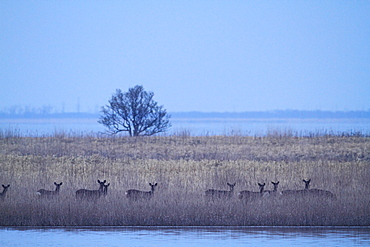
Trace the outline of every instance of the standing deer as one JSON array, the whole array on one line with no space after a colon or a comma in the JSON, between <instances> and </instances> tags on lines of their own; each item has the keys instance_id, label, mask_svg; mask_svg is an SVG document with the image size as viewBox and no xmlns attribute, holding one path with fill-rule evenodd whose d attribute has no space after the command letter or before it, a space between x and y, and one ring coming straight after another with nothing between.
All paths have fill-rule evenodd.
<instances>
[{"instance_id":1,"label":"standing deer","mask_svg":"<svg viewBox=\"0 0 370 247\"><path fill-rule=\"evenodd\" d=\"M62 184L62 182L58 184L59 183L54 182L55 187L56 185L55 191L48 190L42 189L39 190L35 193L38 195L42 197L51 197L59 195L60 187Z\"/></svg>"},{"instance_id":2,"label":"standing deer","mask_svg":"<svg viewBox=\"0 0 370 247\"><path fill-rule=\"evenodd\" d=\"M305 188L302 190L285 190L281 191L281 195L284 196L304 196L309 189L309 185L311 181L311 179L307 180L303 180L305 179L301 180L305 183Z\"/></svg>"},{"instance_id":3,"label":"standing deer","mask_svg":"<svg viewBox=\"0 0 370 247\"><path fill-rule=\"evenodd\" d=\"M97 180L99 184L99 188L98 190L94 190L80 189L76 191L76 198L83 199L96 199L100 198L100 196L104 194L104 188L106 180L103 181ZM108 183L107 188L109 185ZM107 189L106 190L107 192Z\"/></svg>"},{"instance_id":4,"label":"standing deer","mask_svg":"<svg viewBox=\"0 0 370 247\"><path fill-rule=\"evenodd\" d=\"M305 184L305 189L303 190L287 190L280 192L283 194L281 195L289 196L296 195L300 196L305 197L320 199L332 199L336 200L336 196L331 192L326 190L316 189L311 189L309 188L311 180L312 179L306 180L302 179Z\"/></svg>"},{"instance_id":5,"label":"standing deer","mask_svg":"<svg viewBox=\"0 0 370 247\"><path fill-rule=\"evenodd\" d=\"M239 199L243 199L245 201L251 201L256 200L263 197L266 193L265 194L264 189L265 183L262 184L258 183L259 188L260 190L259 192L255 192L246 190L241 191L238 193L238 197Z\"/></svg>"},{"instance_id":6,"label":"standing deer","mask_svg":"<svg viewBox=\"0 0 370 247\"><path fill-rule=\"evenodd\" d=\"M305 189L305 194L306 194L311 197L318 198L318 199L321 198L325 199L325 198L329 199L333 199L336 200L336 196L331 192L326 190L316 189L311 189L309 188L309 184L311 181L311 179L307 180L309 181L303 180L306 184Z\"/></svg>"},{"instance_id":7,"label":"standing deer","mask_svg":"<svg viewBox=\"0 0 370 247\"><path fill-rule=\"evenodd\" d=\"M271 192L271 190L264 190L264 196L276 196L278 195L277 188L278 190L279 181L275 182L272 182L271 180L272 185L273 183L274 188Z\"/></svg>"},{"instance_id":8,"label":"standing deer","mask_svg":"<svg viewBox=\"0 0 370 247\"><path fill-rule=\"evenodd\" d=\"M232 184L228 183L227 184L230 188L230 190L228 191L222 190L208 189L205 193L206 196L212 198L231 198L233 196L234 192L234 188L236 184L237 183Z\"/></svg>"},{"instance_id":9,"label":"standing deer","mask_svg":"<svg viewBox=\"0 0 370 247\"><path fill-rule=\"evenodd\" d=\"M0 197L3 201L6 195L6 193L8 189L10 186L10 184L6 186L2 184L3 190L4 191L0 193Z\"/></svg>"},{"instance_id":10,"label":"standing deer","mask_svg":"<svg viewBox=\"0 0 370 247\"><path fill-rule=\"evenodd\" d=\"M303 179L303 181L305 184L305 190L308 190L310 185L311 179L307 180Z\"/></svg>"},{"instance_id":11,"label":"standing deer","mask_svg":"<svg viewBox=\"0 0 370 247\"><path fill-rule=\"evenodd\" d=\"M144 199L148 200L152 198L154 194L155 188L157 185L157 183L153 184L149 183L149 184L151 187L151 191L142 191L134 189L127 190L125 193L127 198L130 200L134 200L135 201L140 199Z\"/></svg>"},{"instance_id":12,"label":"standing deer","mask_svg":"<svg viewBox=\"0 0 370 247\"><path fill-rule=\"evenodd\" d=\"M107 185L102 185L104 186L103 191L103 195L106 196L108 192L108 188L110 184L109 182Z\"/></svg>"}]
</instances>

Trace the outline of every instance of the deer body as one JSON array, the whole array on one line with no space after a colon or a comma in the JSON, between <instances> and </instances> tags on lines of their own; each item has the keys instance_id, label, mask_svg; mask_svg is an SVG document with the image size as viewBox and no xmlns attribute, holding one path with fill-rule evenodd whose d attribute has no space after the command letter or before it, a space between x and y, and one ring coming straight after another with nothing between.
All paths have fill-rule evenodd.
<instances>
[{"instance_id":1,"label":"deer body","mask_svg":"<svg viewBox=\"0 0 370 247\"><path fill-rule=\"evenodd\" d=\"M37 195L38 195L42 197L50 197L59 195L60 187L62 184L62 182L58 184L59 183L54 182L54 184L56 187L54 191L49 190L41 189L37 191Z\"/></svg>"},{"instance_id":2,"label":"deer body","mask_svg":"<svg viewBox=\"0 0 370 247\"><path fill-rule=\"evenodd\" d=\"M106 180L102 181L98 180L99 185L99 189L97 190L93 190L81 189L76 191L76 198L83 199L96 199L100 198L100 196L104 194L104 190ZM106 187L106 191L107 193L107 189ZM109 185L108 183L107 188Z\"/></svg>"},{"instance_id":3,"label":"deer body","mask_svg":"<svg viewBox=\"0 0 370 247\"><path fill-rule=\"evenodd\" d=\"M151 191L142 191L134 189L127 190L125 193L127 198L130 200L135 200L144 199L148 200L151 199L154 194L155 188L157 185L157 183L153 184L149 183L149 184L151 187Z\"/></svg>"},{"instance_id":4,"label":"deer body","mask_svg":"<svg viewBox=\"0 0 370 247\"><path fill-rule=\"evenodd\" d=\"M234 192L234 188L236 184L237 183L232 184L228 183L227 184L230 188L230 190L228 191L222 190L208 189L205 193L207 197L216 198L231 198L233 196Z\"/></svg>"},{"instance_id":5,"label":"deer body","mask_svg":"<svg viewBox=\"0 0 370 247\"><path fill-rule=\"evenodd\" d=\"M306 194L312 197L325 198L332 199L336 200L336 196L331 192L326 190L316 189L310 189L305 191Z\"/></svg>"},{"instance_id":6,"label":"deer body","mask_svg":"<svg viewBox=\"0 0 370 247\"><path fill-rule=\"evenodd\" d=\"M304 196L308 194L307 192L309 189L309 184L311 180L312 179L307 180L307 181L303 179L303 181L305 184L305 188L302 190L285 190L281 192L281 195L284 196Z\"/></svg>"},{"instance_id":7,"label":"deer body","mask_svg":"<svg viewBox=\"0 0 370 247\"><path fill-rule=\"evenodd\" d=\"M311 189L309 188L311 180L311 179L302 181L305 182L305 189L301 190L286 190L281 192L282 195L285 196L297 196L313 198L318 198L336 199L336 196L331 192L326 190L316 189Z\"/></svg>"},{"instance_id":8,"label":"deer body","mask_svg":"<svg viewBox=\"0 0 370 247\"><path fill-rule=\"evenodd\" d=\"M3 192L0 193L0 197L3 201L6 195L6 193L8 189L10 186L10 184L6 186L4 185L2 185L3 189Z\"/></svg>"},{"instance_id":9,"label":"deer body","mask_svg":"<svg viewBox=\"0 0 370 247\"><path fill-rule=\"evenodd\" d=\"M246 201L251 201L256 200L263 197L264 196L268 193L265 193L264 190L265 183L262 184L258 183L260 190L259 192L255 192L246 190L242 191L239 192L238 197L240 199L242 199Z\"/></svg>"}]
</instances>

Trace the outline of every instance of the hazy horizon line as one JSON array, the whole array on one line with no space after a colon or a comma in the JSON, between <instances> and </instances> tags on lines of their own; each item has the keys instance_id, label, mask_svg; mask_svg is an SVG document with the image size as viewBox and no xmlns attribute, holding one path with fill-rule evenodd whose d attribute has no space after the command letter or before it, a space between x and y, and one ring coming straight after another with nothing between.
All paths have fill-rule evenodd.
<instances>
[{"instance_id":1,"label":"hazy horizon line","mask_svg":"<svg viewBox=\"0 0 370 247\"><path fill-rule=\"evenodd\" d=\"M277 110L255 111L229 112L216 112L212 111L208 112L198 111L181 111L167 112L173 118L300 118L304 119L311 118L338 118L342 119L347 118L370 118L370 109L366 110L333 111L327 110L292 110L288 109L286 110ZM100 112L62 112L34 111L12 112L5 112L0 110L0 118L6 119L23 118L48 118L52 117L57 118L93 118L100 116Z\"/></svg>"}]
</instances>

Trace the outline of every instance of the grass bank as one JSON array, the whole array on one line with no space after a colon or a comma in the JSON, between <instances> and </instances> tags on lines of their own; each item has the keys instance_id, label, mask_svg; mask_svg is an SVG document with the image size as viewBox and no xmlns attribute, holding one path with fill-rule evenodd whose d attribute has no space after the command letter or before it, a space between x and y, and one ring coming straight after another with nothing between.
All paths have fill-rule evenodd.
<instances>
[{"instance_id":1,"label":"grass bank","mask_svg":"<svg viewBox=\"0 0 370 247\"><path fill-rule=\"evenodd\" d=\"M187 135L175 136L135 138L125 137L102 137L83 135L56 134L52 136L38 137L23 137L19 135L0 135L0 184L11 185L4 200L0 200L0 226L29 226L152 225L183 226L228 225L232 226L263 225L370 225L369 181L370 165L370 137L353 135L338 136L324 135L301 137L277 134L263 137L223 136L192 137ZM237 198L237 192L243 190L258 191L258 182L266 184L266 189L273 190L270 181L280 181L278 191L304 189L302 179L311 179L311 187L330 191L336 195L338 200L286 198L278 196L262 198L245 204ZM106 179L110 184L107 196L95 201L76 200L75 192L78 188L98 189L97 179ZM129 189L150 190L149 182L157 182L158 186L152 200L131 202L125 197L124 192ZM232 183L236 182L235 194L231 199L209 200L204 197L204 191L210 188L227 190L227 182ZM64 182L56 199L39 198L35 192L41 188L51 190L55 189L54 182Z\"/></svg>"}]
</instances>

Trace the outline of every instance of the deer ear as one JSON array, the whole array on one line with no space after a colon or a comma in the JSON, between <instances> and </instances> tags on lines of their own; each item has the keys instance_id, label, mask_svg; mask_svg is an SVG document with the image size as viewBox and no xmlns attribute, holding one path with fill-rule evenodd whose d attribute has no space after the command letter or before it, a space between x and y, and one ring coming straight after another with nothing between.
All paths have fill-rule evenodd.
<instances>
[{"instance_id":1,"label":"deer ear","mask_svg":"<svg viewBox=\"0 0 370 247\"><path fill-rule=\"evenodd\" d=\"M64 183L62 182L59 184L62 185Z\"/></svg>"},{"instance_id":2,"label":"deer ear","mask_svg":"<svg viewBox=\"0 0 370 247\"><path fill-rule=\"evenodd\" d=\"M156 182L154 186L157 186L157 184Z\"/></svg>"}]
</instances>

